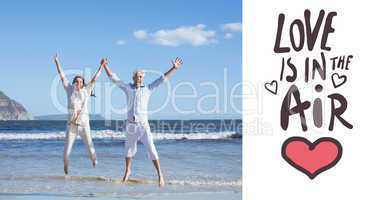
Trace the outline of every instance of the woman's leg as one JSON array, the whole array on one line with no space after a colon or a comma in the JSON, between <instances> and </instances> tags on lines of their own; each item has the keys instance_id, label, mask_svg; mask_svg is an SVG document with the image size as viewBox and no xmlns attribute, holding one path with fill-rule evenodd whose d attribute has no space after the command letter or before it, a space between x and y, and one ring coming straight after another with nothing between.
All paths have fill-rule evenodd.
<instances>
[{"instance_id":1,"label":"woman's leg","mask_svg":"<svg viewBox=\"0 0 375 200\"><path fill-rule=\"evenodd\" d=\"M91 131L89 126L85 126L83 127L79 127L79 133L82 139L86 146L87 151L90 159L91 159L94 168L96 166L97 162L96 154L94 146L91 135Z\"/></svg>"},{"instance_id":2,"label":"woman's leg","mask_svg":"<svg viewBox=\"0 0 375 200\"><path fill-rule=\"evenodd\" d=\"M131 173L131 169L132 157L126 157L125 160L126 164L125 169L125 173L123 177L123 181L122 179L123 182L127 182L129 178Z\"/></svg>"},{"instance_id":3,"label":"woman's leg","mask_svg":"<svg viewBox=\"0 0 375 200\"><path fill-rule=\"evenodd\" d=\"M69 157L75 140L77 135L77 128L74 126L70 126L67 131L66 133L64 149L64 171L67 176L68 173Z\"/></svg>"}]
</instances>

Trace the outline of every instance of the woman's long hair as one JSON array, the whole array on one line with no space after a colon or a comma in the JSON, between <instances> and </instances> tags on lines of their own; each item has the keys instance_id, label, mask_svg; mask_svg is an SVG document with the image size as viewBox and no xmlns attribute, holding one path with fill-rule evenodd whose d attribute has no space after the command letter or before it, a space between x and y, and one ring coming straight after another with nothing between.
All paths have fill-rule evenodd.
<instances>
[{"instance_id":1,"label":"woman's long hair","mask_svg":"<svg viewBox=\"0 0 375 200\"><path fill-rule=\"evenodd\" d=\"M86 87L86 85L84 77L80 75L76 75L73 79L72 83L73 85L78 81L76 80L80 78L83 82L83 87ZM94 88L91 92L90 96L95 97L96 97L93 90L94 90Z\"/></svg>"}]
</instances>

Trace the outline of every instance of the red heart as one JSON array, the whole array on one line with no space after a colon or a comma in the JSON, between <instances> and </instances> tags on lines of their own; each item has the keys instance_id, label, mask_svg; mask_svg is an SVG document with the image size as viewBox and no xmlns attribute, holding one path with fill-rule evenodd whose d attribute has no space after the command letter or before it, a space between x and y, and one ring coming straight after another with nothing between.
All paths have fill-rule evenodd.
<instances>
[{"instance_id":1,"label":"red heart","mask_svg":"<svg viewBox=\"0 0 375 200\"><path fill-rule=\"evenodd\" d=\"M327 137L321 138L312 143L306 139L302 137L291 137L284 142L282 146L282 157L291 165L298 170L304 173L311 179L315 178L318 174L331 168L339 161L342 155L342 147L340 143L336 140L332 138Z\"/></svg>"}]
</instances>

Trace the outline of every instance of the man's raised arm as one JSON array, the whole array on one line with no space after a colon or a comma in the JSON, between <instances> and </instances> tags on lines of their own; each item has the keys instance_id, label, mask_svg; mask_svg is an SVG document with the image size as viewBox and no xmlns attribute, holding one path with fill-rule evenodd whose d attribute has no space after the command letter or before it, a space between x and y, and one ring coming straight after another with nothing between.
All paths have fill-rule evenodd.
<instances>
[{"instance_id":1,"label":"man's raised arm","mask_svg":"<svg viewBox=\"0 0 375 200\"><path fill-rule=\"evenodd\" d=\"M116 74L112 72L108 65L108 61L106 58L106 61L103 66L108 76L113 83L114 83L124 91L126 91L128 89L128 85L124 83L124 82L120 80Z\"/></svg>"},{"instance_id":2,"label":"man's raised arm","mask_svg":"<svg viewBox=\"0 0 375 200\"><path fill-rule=\"evenodd\" d=\"M177 69L183 64L183 62L181 58L177 57L174 61L172 59L172 62L171 60L172 66L165 74L164 72L164 76L168 79L170 78L172 74L174 74Z\"/></svg>"},{"instance_id":3,"label":"man's raised arm","mask_svg":"<svg viewBox=\"0 0 375 200\"><path fill-rule=\"evenodd\" d=\"M168 71L164 73L164 76L162 76L154 81L150 84L148 86L150 90L153 90L162 84L165 80L170 78L172 74L176 73L175 72L183 63L181 58L177 57L173 62L173 60L171 61L172 65L172 66Z\"/></svg>"}]
</instances>

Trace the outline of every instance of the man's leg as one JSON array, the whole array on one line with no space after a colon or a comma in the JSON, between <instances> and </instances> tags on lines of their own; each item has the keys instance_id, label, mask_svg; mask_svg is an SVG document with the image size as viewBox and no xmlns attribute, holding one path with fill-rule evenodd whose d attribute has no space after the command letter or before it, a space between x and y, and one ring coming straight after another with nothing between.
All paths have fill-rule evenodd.
<instances>
[{"instance_id":1,"label":"man's leg","mask_svg":"<svg viewBox=\"0 0 375 200\"><path fill-rule=\"evenodd\" d=\"M145 125L144 129L145 133L142 136L140 140L145 146L148 152L149 157L152 161L157 172L157 173L159 180L159 186L162 187L165 185L164 178L161 170L159 158L156 148L154 144L152 134L148 125Z\"/></svg>"},{"instance_id":2,"label":"man's leg","mask_svg":"<svg viewBox=\"0 0 375 200\"><path fill-rule=\"evenodd\" d=\"M64 152L64 172L67 176L68 173L69 157L75 140L77 135L76 132L76 127L68 127L68 129L66 133L65 139Z\"/></svg>"},{"instance_id":3,"label":"man's leg","mask_svg":"<svg viewBox=\"0 0 375 200\"><path fill-rule=\"evenodd\" d=\"M155 168L156 168L157 173L159 178L159 186L162 187L165 185L164 179L163 175L161 171L160 163L159 159L155 160L152 160L153 163Z\"/></svg>"},{"instance_id":4,"label":"man's leg","mask_svg":"<svg viewBox=\"0 0 375 200\"><path fill-rule=\"evenodd\" d=\"M136 124L128 124L126 125L127 139L125 145L125 162L126 160L125 167L125 172L123 178L123 182L127 182L130 176L131 172L131 168L132 156L133 158L137 151L137 142L139 138L139 134L138 127Z\"/></svg>"},{"instance_id":5,"label":"man's leg","mask_svg":"<svg viewBox=\"0 0 375 200\"><path fill-rule=\"evenodd\" d=\"M95 150L91 135L90 127L79 127L79 130L78 130L81 137L86 146L88 153L90 159L91 159L94 168L96 166L97 162Z\"/></svg>"}]
</instances>

